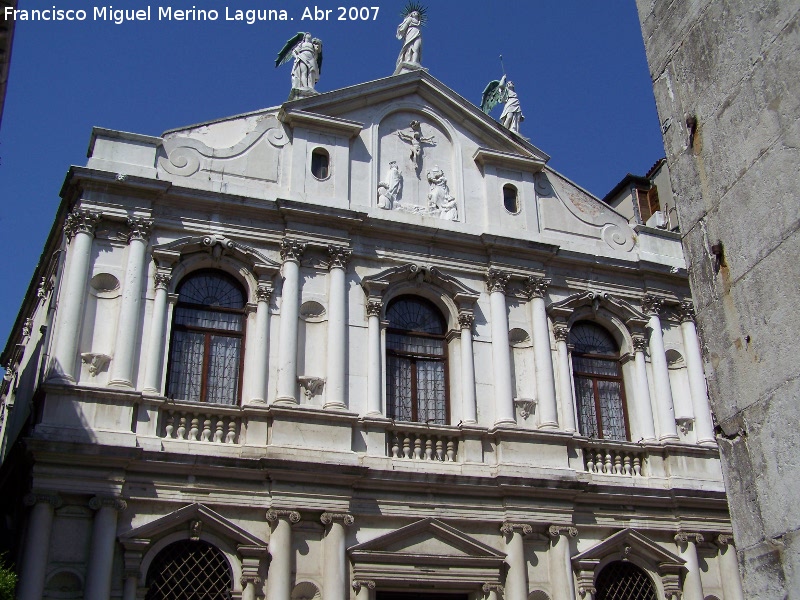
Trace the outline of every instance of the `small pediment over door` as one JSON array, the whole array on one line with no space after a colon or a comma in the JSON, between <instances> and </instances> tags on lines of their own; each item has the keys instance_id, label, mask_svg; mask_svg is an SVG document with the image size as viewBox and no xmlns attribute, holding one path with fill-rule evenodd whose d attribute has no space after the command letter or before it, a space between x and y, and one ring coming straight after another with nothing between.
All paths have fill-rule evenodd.
<instances>
[{"instance_id":1,"label":"small pediment over door","mask_svg":"<svg viewBox=\"0 0 800 600\"><path fill-rule=\"evenodd\" d=\"M499 585L501 581L505 554L436 519L427 518L349 549L348 553L353 563L355 580L374 580L378 586L390 584L394 586L423 582L436 584L437 588L466 589L489 584Z\"/></svg>"}]
</instances>

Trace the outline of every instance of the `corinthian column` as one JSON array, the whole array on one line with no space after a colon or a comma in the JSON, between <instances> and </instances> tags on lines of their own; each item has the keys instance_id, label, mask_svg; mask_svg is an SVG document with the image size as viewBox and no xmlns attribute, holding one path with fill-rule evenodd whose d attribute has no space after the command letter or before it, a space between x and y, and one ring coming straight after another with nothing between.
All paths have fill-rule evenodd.
<instances>
[{"instance_id":1,"label":"corinthian column","mask_svg":"<svg viewBox=\"0 0 800 600\"><path fill-rule=\"evenodd\" d=\"M282 298L281 302L278 356L277 391L276 403L282 403L294 405L298 404L297 395L297 349L299 306L299 275L300 259L307 244L284 239L281 248L281 257L283 261L282 275L284 279L282 289Z\"/></svg>"},{"instance_id":2,"label":"corinthian column","mask_svg":"<svg viewBox=\"0 0 800 600\"><path fill-rule=\"evenodd\" d=\"M557 357L558 387L559 395L562 405L563 429L567 432L576 432L575 414L572 390L572 377L570 365L569 349L567 343L569 335L569 329L565 323L556 323L554 326L554 336L556 341Z\"/></svg>"},{"instance_id":3,"label":"corinthian column","mask_svg":"<svg viewBox=\"0 0 800 600\"><path fill-rule=\"evenodd\" d=\"M354 517L346 513L326 513L321 514L321 522L327 526L324 543L323 582L323 597L327 600L347 600L347 591L346 536L345 527L354 524Z\"/></svg>"},{"instance_id":4,"label":"corinthian column","mask_svg":"<svg viewBox=\"0 0 800 600\"><path fill-rule=\"evenodd\" d=\"M744 596L733 538L731 535L721 534L715 539L719 548L719 564L723 590L724 600L744 600Z\"/></svg>"},{"instance_id":5,"label":"corinthian column","mask_svg":"<svg viewBox=\"0 0 800 600\"><path fill-rule=\"evenodd\" d=\"M490 302L493 364L494 372L495 424L516 424L511 376L510 349L508 339L508 321L505 294L510 275L494 269L490 269L487 278L487 284L490 294Z\"/></svg>"},{"instance_id":6,"label":"corinthian column","mask_svg":"<svg viewBox=\"0 0 800 600\"><path fill-rule=\"evenodd\" d=\"M379 299L369 298L366 305L368 324L368 354L367 393L368 409L367 414L374 415L381 415L382 399L381 362L381 341L380 318L382 303Z\"/></svg>"},{"instance_id":7,"label":"corinthian column","mask_svg":"<svg viewBox=\"0 0 800 600\"><path fill-rule=\"evenodd\" d=\"M165 331L168 307L168 296L167 291L171 278L171 270L161 270L156 273L154 278L155 288L155 295L151 320L150 336L148 342L148 350L146 357L144 392L160 394L161 390L165 342Z\"/></svg>"},{"instance_id":8,"label":"corinthian column","mask_svg":"<svg viewBox=\"0 0 800 600\"><path fill-rule=\"evenodd\" d=\"M470 311L461 311L458 316L459 323L461 330L461 382L462 404L462 419L465 424L477 424L477 411L475 381L474 356L472 329L474 322L474 314Z\"/></svg>"},{"instance_id":9,"label":"corinthian column","mask_svg":"<svg viewBox=\"0 0 800 600\"><path fill-rule=\"evenodd\" d=\"M506 579L504 600L527 600L528 589L526 560L525 560L523 536L532 533L532 527L527 524L504 522L500 529L504 535L507 555L506 560L508 567Z\"/></svg>"},{"instance_id":10,"label":"corinthian column","mask_svg":"<svg viewBox=\"0 0 800 600\"><path fill-rule=\"evenodd\" d=\"M95 227L101 217L101 213L78 209L67 215L64 227L65 234L70 241L68 268L64 278L64 283L58 298L58 309L55 346L53 353L55 377L74 382L78 346L80 338L82 321Z\"/></svg>"},{"instance_id":11,"label":"corinthian column","mask_svg":"<svg viewBox=\"0 0 800 600\"><path fill-rule=\"evenodd\" d=\"M139 328L143 287L147 269L146 252L153 221L145 218L128 218L129 233L128 238L128 254L118 321L116 340L109 385L125 387L135 387L134 375L133 371L137 344L139 340Z\"/></svg>"},{"instance_id":12,"label":"corinthian column","mask_svg":"<svg viewBox=\"0 0 800 600\"><path fill-rule=\"evenodd\" d=\"M111 592L111 580L114 555L118 512L125 509L127 505L124 501L113 497L93 497L89 503L90 508L96 511L93 522L91 544L90 548L84 598L88 600L108 600Z\"/></svg>"},{"instance_id":13,"label":"corinthian column","mask_svg":"<svg viewBox=\"0 0 800 600\"><path fill-rule=\"evenodd\" d=\"M663 305L663 300L651 295L646 295L642 302L643 312L650 317L648 327L650 329L649 344L659 425L659 439L665 441L678 441L678 437L674 411L674 407L663 338L662 328L659 315Z\"/></svg>"},{"instance_id":14,"label":"corinthian column","mask_svg":"<svg viewBox=\"0 0 800 600\"><path fill-rule=\"evenodd\" d=\"M257 301L255 331L252 342L248 341L248 345L252 344L253 357L251 361L245 361L252 372L251 403L266 403L267 395L268 352L269 344L269 303L273 289L269 282L259 282L256 292Z\"/></svg>"},{"instance_id":15,"label":"corinthian column","mask_svg":"<svg viewBox=\"0 0 800 600\"><path fill-rule=\"evenodd\" d=\"M554 600L573 600L575 596L574 579L573 580L570 546L569 538L577 538L578 532L576 527L552 525L548 531L553 540L553 544L550 555L551 575L553 583Z\"/></svg>"},{"instance_id":16,"label":"corinthian column","mask_svg":"<svg viewBox=\"0 0 800 600\"><path fill-rule=\"evenodd\" d=\"M680 532L674 537L679 551L679 555L686 563L687 572L684 579L683 593L682 600L704 600L704 595L700 575L700 571L696 544L702 543L704 539L702 535L698 533L692 533Z\"/></svg>"},{"instance_id":17,"label":"corinthian column","mask_svg":"<svg viewBox=\"0 0 800 600\"><path fill-rule=\"evenodd\" d=\"M332 245L327 248L330 257L329 268L329 281L326 371L326 400L323 408L346 409L345 396L346 376L347 340L346 295L346 266L351 255L351 251L342 247Z\"/></svg>"},{"instance_id":18,"label":"corinthian column","mask_svg":"<svg viewBox=\"0 0 800 600\"><path fill-rule=\"evenodd\" d=\"M699 341L694 320L694 308L692 303L687 301L681 304L681 326L690 391L695 421L695 430L698 444L712 446L716 444L708 397Z\"/></svg>"},{"instance_id":19,"label":"corinthian column","mask_svg":"<svg viewBox=\"0 0 800 600\"><path fill-rule=\"evenodd\" d=\"M526 291L530 299L537 395L540 418L540 428L551 429L558 429L558 415L554 375L548 323L544 296L551 279L529 277L526 284Z\"/></svg>"},{"instance_id":20,"label":"corinthian column","mask_svg":"<svg viewBox=\"0 0 800 600\"><path fill-rule=\"evenodd\" d=\"M647 343L642 334L635 334L633 337L633 342L635 354L635 370L636 376L635 397L637 412L639 418L640 434L645 441L654 441L655 437L654 422L646 370L645 351L647 347Z\"/></svg>"},{"instance_id":21,"label":"corinthian column","mask_svg":"<svg viewBox=\"0 0 800 600\"><path fill-rule=\"evenodd\" d=\"M20 571L19 585L16 596L18 600L40 600L43 593L47 568L54 509L60 507L62 503L60 497L55 494L30 493L23 498L24 505L32 507L29 519Z\"/></svg>"},{"instance_id":22,"label":"corinthian column","mask_svg":"<svg viewBox=\"0 0 800 600\"><path fill-rule=\"evenodd\" d=\"M267 581L267 598L271 600L290 600L292 581L291 575L292 571L292 558L293 554L291 534L291 525L299 522L301 517L299 513L295 511L270 509L266 514L266 518L272 527L272 531L269 542L269 553L271 557Z\"/></svg>"}]
</instances>

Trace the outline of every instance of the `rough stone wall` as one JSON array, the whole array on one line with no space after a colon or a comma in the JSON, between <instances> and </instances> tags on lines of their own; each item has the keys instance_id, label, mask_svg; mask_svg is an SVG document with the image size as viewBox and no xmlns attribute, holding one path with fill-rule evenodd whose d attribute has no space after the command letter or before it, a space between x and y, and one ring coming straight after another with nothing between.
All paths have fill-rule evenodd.
<instances>
[{"instance_id":1,"label":"rough stone wall","mask_svg":"<svg viewBox=\"0 0 800 600\"><path fill-rule=\"evenodd\" d=\"M798 509L800 454L800 241L798 230L800 206L800 0L637 0L645 43L681 227L707 369L710 396L717 423L737 547L748 598L800 598L800 513ZM696 118L696 130L691 140L686 117ZM711 247L722 243L722 257L715 257Z\"/></svg>"}]
</instances>

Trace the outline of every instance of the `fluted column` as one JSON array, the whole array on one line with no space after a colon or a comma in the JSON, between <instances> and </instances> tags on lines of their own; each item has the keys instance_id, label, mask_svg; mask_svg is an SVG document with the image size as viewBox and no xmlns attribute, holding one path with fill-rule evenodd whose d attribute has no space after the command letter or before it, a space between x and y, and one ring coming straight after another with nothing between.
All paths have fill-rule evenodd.
<instances>
[{"instance_id":1,"label":"fluted column","mask_svg":"<svg viewBox=\"0 0 800 600\"><path fill-rule=\"evenodd\" d=\"M64 227L65 234L71 240L69 248L69 266L58 301L57 334L53 353L55 377L75 382L75 367L77 360L77 351L80 338L87 282L89 273L93 241L95 228L102 214L78 208L67 216Z\"/></svg>"},{"instance_id":2,"label":"fluted column","mask_svg":"<svg viewBox=\"0 0 800 600\"><path fill-rule=\"evenodd\" d=\"M48 558L52 525L55 508L61 507L62 502L59 496L55 494L30 493L23 498L24 505L32 507L28 522L28 526L22 558L17 596L17 600L40 600L44 589Z\"/></svg>"},{"instance_id":3,"label":"fluted column","mask_svg":"<svg viewBox=\"0 0 800 600\"><path fill-rule=\"evenodd\" d=\"M663 299L647 294L642 301L643 312L649 316L648 328L650 329L649 346L659 425L659 439L663 441L678 441L673 399L663 337L662 327L659 315L663 305Z\"/></svg>"},{"instance_id":4,"label":"fluted column","mask_svg":"<svg viewBox=\"0 0 800 600\"><path fill-rule=\"evenodd\" d=\"M247 363L252 372L250 378L252 382L250 403L267 403L267 376L269 368L268 362L269 344L269 303L273 290L270 282L259 282L256 292L257 301L255 331L253 336L248 341L248 345L252 344L253 352L252 360Z\"/></svg>"},{"instance_id":5,"label":"fluted column","mask_svg":"<svg viewBox=\"0 0 800 600\"><path fill-rule=\"evenodd\" d=\"M347 600L347 591L346 536L345 527L354 524L354 517L346 513L332 513L326 512L321 515L321 521L327 528L324 540L323 585L322 593L325 600Z\"/></svg>"},{"instance_id":6,"label":"fluted column","mask_svg":"<svg viewBox=\"0 0 800 600\"><path fill-rule=\"evenodd\" d=\"M572 390L572 376L570 364L569 349L567 343L569 333L569 329L565 323L556 323L554 326L554 336L556 341L557 357L558 389L562 404L563 429L567 432L576 432L575 412Z\"/></svg>"},{"instance_id":7,"label":"fluted column","mask_svg":"<svg viewBox=\"0 0 800 600\"><path fill-rule=\"evenodd\" d=\"M557 429L559 425L554 374L550 342L548 320L544 297L551 280L546 278L529 277L526 283L526 292L530 300L536 382L536 388L540 421L539 427L545 429Z\"/></svg>"},{"instance_id":8,"label":"fluted column","mask_svg":"<svg viewBox=\"0 0 800 600\"><path fill-rule=\"evenodd\" d=\"M134 366L137 345L140 339L139 332L143 286L146 279L147 267L147 247L153 221L145 218L128 218L127 222L129 227L128 240L128 254L119 313L115 346L111 367L111 376L108 385L126 387L135 387Z\"/></svg>"},{"instance_id":9,"label":"fluted column","mask_svg":"<svg viewBox=\"0 0 800 600\"><path fill-rule=\"evenodd\" d=\"M681 326L689 384L695 422L695 430L698 444L714 446L716 442L709 404L703 365L695 323L694 308L692 302L683 302L680 308Z\"/></svg>"},{"instance_id":10,"label":"fluted column","mask_svg":"<svg viewBox=\"0 0 800 600\"><path fill-rule=\"evenodd\" d=\"M346 391L347 328L346 307L347 296L346 283L346 267L352 251L339 246L330 245L328 249L330 259L329 264L329 278L327 336L326 377L326 397L324 408L329 409L346 409L345 397Z\"/></svg>"},{"instance_id":11,"label":"fluted column","mask_svg":"<svg viewBox=\"0 0 800 600\"><path fill-rule=\"evenodd\" d=\"M679 532L674 538L677 545L680 557L686 562L685 565L687 572L684 578L683 594L682 600L704 600L703 590L700 575L700 571L696 544L702 543L704 539L702 535L698 533Z\"/></svg>"},{"instance_id":12,"label":"fluted column","mask_svg":"<svg viewBox=\"0 0 800 600\"><path fill-rule=\"evenodd\" d=\"M572 568L569 538L577 538L578 532L575 527L567 526L551 525L548 530L549 534L553 540L553 545L551 549L551 566L552 588L554 592L553 600L575 600L575 589Z\"/></svg>"},{"instance_id":13,"label":"fluted column","mask_svg":"<svg viewBox=\"0 0 800 600\"><path fill-rule=\"evenodd\" d=\"M382 361L381 348L380 316L382 308L382 302L374 298L368 298L366 306L368 325L368 355L367 392L368 408L367 415L382 415L382 391L381 368Z\"/></svg>"},{"instance_id":14,"label":"fluted column","mask_svg":"<svg viewBox=\"0 0 800 600\"><path fill-rule=\"evenodd\" d=\"M532 533L532 527L528 524L504 522L500 529L505 539L508 569L506 579L504 600L527 600L528 589L526 560L525 560L523 536Z\"/></svg>"},{"instance_id":15,"label":"fluted column","mask_svg":"<svg viewBox=\"0 0 800 600\"><path fill-rule=\"evenodd\" d=\"M633 341L635 356L635 371L636 375L635 398L637 413L639 420L640 434L643 440L648 441L655 441L655 435L654 422L646 368L645 351L647 347L647 342L642 334L634 334Z\"/></svg>"},{"instance_id":16,"label":"fluted column","mask_svg":"<svg viewBox=\"0 0 800 600\"><path fill-rule=\"evenodd\" d=\"M163 366L165 347L165 338L168 307L168 287L171 280L171 270L160 270L154 275L155 292L148 344L148 350L146 357L144 391L157 394L161 393Z\"/></svg>"},{"instance_id":17,"label":"fluted column","mask_svg":"<svg viewBox=\"0 0 800 600\"><path fill-rule=\"evenodd\" d=\"M487 284L490 294L490 301L494 386L495 408L495 424L516 424L514 403L513 399L514 395L511 376L510 349L508 338L509 331L505 292L510 275L494 269L490 269L487 278Z\"/></svg>"},{"instance_id":18,"label":"fluted column","mask_svg":"<svg viewBox=\"0 0 800 600\"><path fill-rule=\"evenodd\" d=\"M124 501L118 498L96 496L90 500L89 505L95 512L93 523L84 598L88 600L108 600L111 590L111 580L116 537L116 532L118 512L125 509L127 505Z\"/></svg>"},{"instance_id":19,"label":"fluted column","mask_svg":"<svg viewBox=\"0 0 800 600\"><path fill-rule=\"evenodd\" d=\"M361 579L357 579L352 581L352 588L356 594L356 600L370 600L371 592L375 590L376 586L375 581Z\"/></svg>"},{"instance_id":20,"label":"fluted column","mask_svg":"<svg viewBox=\"0 0 800 600\"><path fill-rule=\"evenodd\" d=\"M715 539L719 548L719 564L723 590L723 595L726 600L744 600L744 596L736 551L733 538L730 534L721 534Z\"/></svg>"},{"instance_id":21,"label":"fluted column","mask_svg":"<svg viewBox=\"0 0 800 600\"><path fill-rule=\"evenodd\" d=\"M459 325L461 329L460 345L461 349L461 382L462 404L462 419L465 424L477 424L477 410L475 380L474 353L472 330L474 322L474 314L470 311L461 311L458 316Z\"/></svg>"},{"instance_id":22,"label":"fluted column","mask_svg":"<svg viewBox=\"0 0 800 600\"><path fill-rule=\"evenodd\" d=\"M266 514L266 519L273 526L269 542L269 553L271 557L268 574L267 585L267 598L271 600L290 600L292 584L291 576L293 551L292 546L291 525L300 522L300 514L295 511L270 509Z\"/></svg>"},{"instance_id":23,"label":"fluted column","mask_svg":"<svg viewBox=\"0 0 800 600\"><path fill-rule=\"evenodd\" d=\"M299 312L299 285L300 259L305 249L306 244L284 239L282 243L281 250L283 283L281 301L278 355L277 390L276 403L290 404L294 405L298 404L297 395L298 384L297 379L298 322Z\"/></svg>"}]
</instances>

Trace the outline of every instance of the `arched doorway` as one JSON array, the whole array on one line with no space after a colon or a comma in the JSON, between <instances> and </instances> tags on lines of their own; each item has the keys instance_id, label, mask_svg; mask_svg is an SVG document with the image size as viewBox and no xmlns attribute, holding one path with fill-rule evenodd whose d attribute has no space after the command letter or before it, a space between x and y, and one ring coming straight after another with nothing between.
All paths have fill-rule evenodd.
<instances>
[{"instance_id":1,"label":"arched doorway","mask_svg":"<svg viewBox=\"0 0 800 600\"><path fill-rule=\"evenodd\" d=\"M654 584L645 571L630 562L622 561L616 561L610 563L600 571L595 582L596 592L595 600L657 600Z\"/></svg>"}]
</instances>

